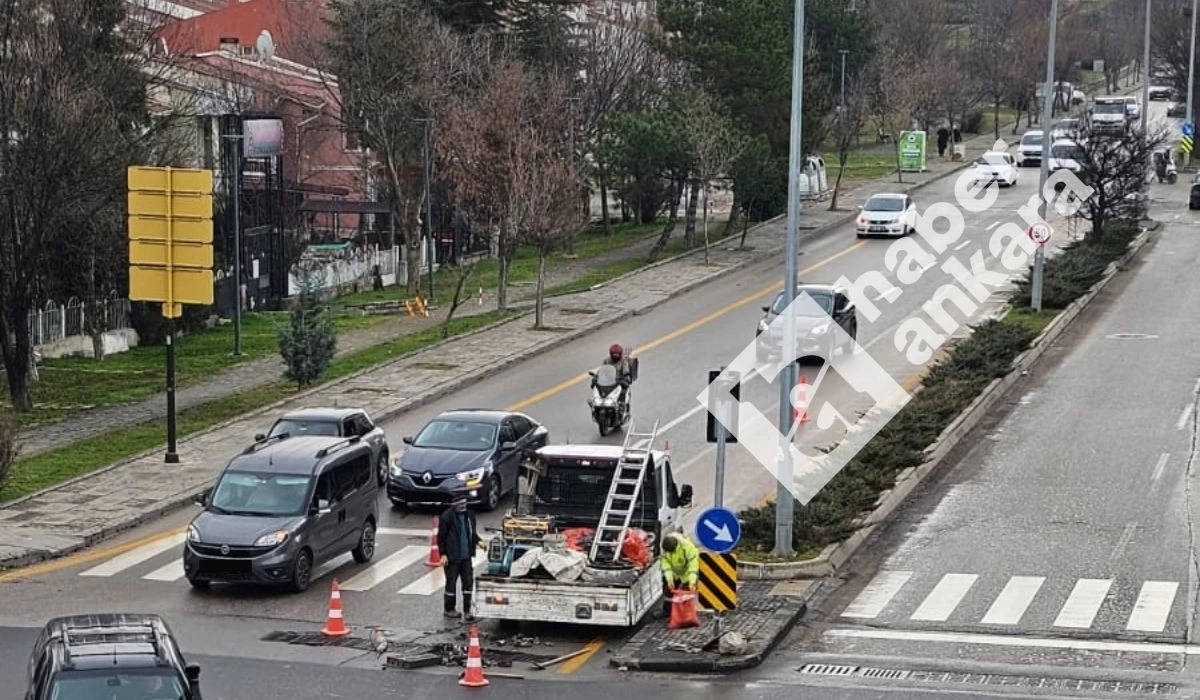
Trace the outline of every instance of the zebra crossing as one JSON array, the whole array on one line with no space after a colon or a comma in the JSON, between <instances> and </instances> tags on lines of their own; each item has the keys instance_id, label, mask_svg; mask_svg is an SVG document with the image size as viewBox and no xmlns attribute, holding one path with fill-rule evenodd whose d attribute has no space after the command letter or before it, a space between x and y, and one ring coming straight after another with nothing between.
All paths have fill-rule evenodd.
<instances>
[{"instance_id":1,"label":"zebra crossing","mask_svg":"<svg viewBox=\"0 0 1200 700\"><path fill-rule=\"evenodd\" d=\"M441 592L446 584L443 569L431 569L424 564L430 549L428 530L393 528L378 528L377 533L377 553L371 563L364 566L354 564L352 556L347 553L323 563L313 573L313 582L351 565L357 567L339 584L343 592L368 592L386 584L397 586L396 594L410 596L430 596ZM105 560L78 573L80 577L99 578L136 578L144 581L175 584L185 578L181 552L187 533L176 533ZM385 541L398 538L423 540L422 544L407 544L384 555ZM486 566L487 556L485 552L477 552L473 561L477 575ZM414 579L397 584L395 580L411 569L421 574Z\"/></svg>"},{"instance_id":2,"label":"zebra crossing","mask_svg":"<svg viewBox=\"0 0 1200 700\"><path fill-rule=\"evenodd\" d=\"M840 615L843 619L890 623L903 622L969 624L1027 629L1088 630L1119 620L1120 631L1130 633L1162 633L1167 628L1178 599L1179 582L1150 580L1132 583L1132 589L1115 579L1081 578L1072 581L1054 580L1041 576L982 577L976 574L945 573L929 588L935 577L921 577L918 584L913 571L884 571L875 576ZM1069 594L1061 595L1065 584L1070 584ZM1001 577L1004 585L997 590ZM1130 594L1135 588L1136 599Z\"/></svg>"}]
</instances>

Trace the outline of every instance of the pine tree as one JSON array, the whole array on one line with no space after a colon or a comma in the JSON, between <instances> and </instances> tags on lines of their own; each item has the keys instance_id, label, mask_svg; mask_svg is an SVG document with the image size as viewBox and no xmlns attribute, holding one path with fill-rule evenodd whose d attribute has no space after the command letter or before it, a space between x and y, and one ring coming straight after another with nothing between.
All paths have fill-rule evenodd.
<instances>
[{"instance_id":1,"label":"pine tree","mask_svg":"<svg viewBox=\"0 0 1200 700\"><path fill-rule=\"evenodd\" d=\"M278 336L280 353L286 365L284 376L303 388L319 378L325 372L334 356L336 348L336 338L334 320L322 298L321 286L312 271L302 270L300 276L301 289L297 305L291 312L289 326L280 329Z\"/></svg>"}]
</instances>

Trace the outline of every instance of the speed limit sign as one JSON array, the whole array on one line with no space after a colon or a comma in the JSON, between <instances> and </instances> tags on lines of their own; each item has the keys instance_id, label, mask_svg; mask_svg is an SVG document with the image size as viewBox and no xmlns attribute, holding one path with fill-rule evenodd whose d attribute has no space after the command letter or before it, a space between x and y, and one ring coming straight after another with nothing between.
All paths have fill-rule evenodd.
<instances>
[{"instance_id":1,"label":"speed limit sign","mask_svg":"<svg viewBox=\"0 0 1200 700\"><path fill-rule=\"evenodd\" d=\"M1028 230L1028 235L1033 241L1039 245L1043 245L1048 242L1052 234L1052 230L1049 224L1044 222L1032 224Z\"/></svg>"}]
</instances>

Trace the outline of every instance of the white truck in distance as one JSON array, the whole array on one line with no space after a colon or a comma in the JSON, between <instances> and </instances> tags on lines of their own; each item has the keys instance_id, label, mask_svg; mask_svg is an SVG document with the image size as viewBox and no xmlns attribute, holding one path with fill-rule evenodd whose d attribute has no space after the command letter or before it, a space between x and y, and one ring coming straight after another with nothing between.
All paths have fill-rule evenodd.
<instances>
[{"instance_id":1,"label":"white truck in distance","mask_svg":"<svg viewBox=\"0 0 1200 700\"><path fill-rule=\"evenodd\" d=\"M568 573L556 577L537 567L513 576L514 565L533 550L550 551L562 545L562 534L598 528L621 456L629 454L619 445L552 445L541 448L525 462L515 509L506 516L502 532L490 540L488 570L477 578L474 597L477 615L509 626L520 621L619 627L635 627L662 598L663 586L659 546L662 537L679 519L680 509L691 506L692 487L675 483L668 452L651 449L629 528L644 532L649 550L646 565L590 561L585 551L568 555L575 560ZM562 562L568 557L553 554Z\"/></svg>"}]
</instances>

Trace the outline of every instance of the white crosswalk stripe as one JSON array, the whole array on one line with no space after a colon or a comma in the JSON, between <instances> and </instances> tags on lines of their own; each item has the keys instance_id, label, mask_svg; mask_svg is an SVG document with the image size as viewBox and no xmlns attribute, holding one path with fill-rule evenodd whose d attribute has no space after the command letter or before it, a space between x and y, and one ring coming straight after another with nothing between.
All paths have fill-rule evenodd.
<instances>
[{"instance_id":1,"label":"white crosswalk stripe","mask_svg":"<svg viewBox=\"0 0 1200 700\"><path fill-rule=\"evenodd\" d=\"M443 569L438 568L411 583L398 592L403 595L423 595L427 596L442 591L445 586L445 573ZM483 552L477 552L473 559L474 571L478 574L483 565L487 563L487 554Z\"/></svg>"},{"instance_id":2,"label":"white crosswalk stripe","mask_svg":"<svg viewBox=\"0 0 1200 700\"><path fill-rule=\"evenodd\" d=\"M936 621L943 622L947 620L979 577L973 574L946 574L909 619L924 621Z\"/></svg>"},{"instance_id":3,"label":"white crosswalk stripe","mask_svg":"<svg viewBox=\"0 0 1200 700\"><path fill-rule=\"evenodd\" d=\"M1048 577L1025 575L1005 577L957 573L949 573L936 577L917 576L913 571L884 571L869 582L842 614L843 618L866 620L882 619L894 624L906 619L918 623L946 623L954 619L954 624L1004 626L1014 628L1047 630L1057 628L1078 630L1100 628L1112 633L1129 632L1160 633L1165 632L1174 612L1181 621L1184 611L1176 611L1180 583L1172 581L1117 582L1112 579L1093 579L1057 580L1054 586L1047 587Z\"/></svg>"},{"instance_id":4,"label":"white crosswalk stripe","mask_svg":"<svg viewBox=\"0 0 1200 700\"><path fill-rule=\"evenodd\" d=\"M186 538L186 533L178 533L176 534L131 550L80 573L81 576L110 577L127 569L142 563L168 550L181 546Z\"/></svg>"},{"instance_id":5,"label":"white crosswalk stripe","mask_svg":"<svg viewBox=\"0 0 1200 700\"><path fill-rule=\"evenodd\" d=\"M172 582L182 579L185 575L182 556L161 567L143 577L143 579L148 580Z\"/></svg>"},{"instance_id":6,"label":"white crosswalk stripe","mask_svg":"<svg viewBox=\"0 0 1200 700\"><path fill-rule=\"evenodd\" d=\"M386 580L394 576L407 567L426 558L429 551L427 547L413 546L407 546L372 565L341 585L341 590L352 591L367 591Z\"/></svg>"}]
</instances>

